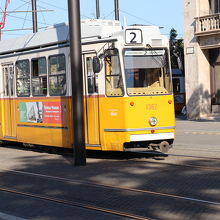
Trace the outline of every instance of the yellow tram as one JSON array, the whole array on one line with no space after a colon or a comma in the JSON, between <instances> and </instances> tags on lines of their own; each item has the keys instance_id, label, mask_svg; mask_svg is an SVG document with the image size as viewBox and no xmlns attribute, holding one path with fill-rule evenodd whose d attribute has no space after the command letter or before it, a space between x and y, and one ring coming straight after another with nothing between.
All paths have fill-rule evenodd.
<instances>
[{"instance_id":1,"label":"yellow tram","mask_svg":"<svg viewBox=\"0 0 220 220\"><path fill-rule=\"evenodd\" d=\"M82 40L82 52L84 88L85 141L87 149L110 151L125 151L137 149L159 148L164 152L168 150L172 144L175 136L175 127L174 104L172 89L168 39L160 33L159 27L153 26L125 26L123 29L118 21L102 20L82 20L81 24ZM45 31L14 39L5 40L0 42L0 92L1 96L0 137L1 141L12 141L38 145L43 145L67 148L72 148L73 140L72 133L72 116L70 70L70 56L68 34L68 27L65 23L45 29Z\"/></svg>"}]
</instances>

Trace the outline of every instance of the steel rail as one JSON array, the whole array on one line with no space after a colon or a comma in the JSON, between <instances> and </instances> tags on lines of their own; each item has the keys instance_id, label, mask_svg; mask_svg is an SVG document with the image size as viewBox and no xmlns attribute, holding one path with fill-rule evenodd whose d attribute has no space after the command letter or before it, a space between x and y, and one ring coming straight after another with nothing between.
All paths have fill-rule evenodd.
<instances>
[{"instance_id":1,"label":"steel rail","mask_svg":"<svg viewBox=\"0 0 220 220\"><path fill-rule=\"evenodd\" d=\"M192 158L202 159L215 160L220 161L220 158L211 157L199 156L193 155L179 154L166 154L169 156L183 157Z\"/></svg>"},{"instance_id":2,"label":"steel rail","mask_svg":"<svg viewBox=\"0 0 220 220\"><path fill-rule=\"evenodd\" d=\"M6 188L0 186L0 191L10 193L12 193L20 195L37 199L39 199L57 203L67 205L73 207L77 207L101 212L113 215L124 217L126 217L138 220L150 220L152 219L136 215L111 209L108 209L92 205L84 203L77 202L60 199L52 197L45 196L37 194L29 193L16 190L14 190Z\"/></svg>"},{"instance_id":3,"label":"steel rail","mask_svg":"<svg viewBox=\"0 0 220 220\"><path fill-rule=\"evenodd\" d=\"M220 158L203 157L201 156L184 155L178 154L165 154L165 155L159 152L154 152L156 153L150 152L144 152L140 154L142 154L153 155L153 159L154 157L156 160L157 156L159 158L164 157L164 158L169 156L174 157L180 157L202 159L210 160L215 161L220 161ZM186 164L181 164L169 162L162 162L164 164L179 166L186 167L194 168L199 169L214 171L220 171L220 168L214 168L216 167L198 165ZM158 163L160 162L156 162L150 161L153 163ZM161 162L159 163L161 164Z\"/></svg>"},{"instance_id":4,"label":"steel rail","mask_svg":"<svg viewBox=\"0 0 220 220\"><path fill-rule=\"evenodd\" d=\"M205 170L216 171L220 171L220 168L217 168L205 166L196 165L188 164L180 164L169 162L161 162L163 163L159 162L153 162L151 163L156 163L169 165L176 166L187 167L199 169Z\"/></svg>"},{"instance_id":5,"label":"steel rail","mask_svg":"<svg viewBox=\"0 0 220 220\"><path fill-rule=\"evenodd\" d=\"M203 159L214 160L220 161L220 158L201 156L192 155L182 154L167 153L163 153L158 151L152 152L153 151L148 152L142 151L140 152L136 152L137 154L141 154L145 155L143 154L149 155L153 155L153 157L165 157L163 158L170 156L182 157L191 158Z\"/></svg>"},{"instance_id":6,"label":"steel rail","mask_svg":"<svg viewBox=\"0 0 220 220\"><path fill-rule=\"evenodd\" d=\"M91 186L98 187L108 188L115 189L125 190L133 192L142 193L158 196L165 197L167 197L175 199L179 199L183 200L188 201L210 205L220 206L220 202L216 202L200 199L182 196L166 193L158 192L147 190L133 188L120 186L116 186L108 184L104 184L95 182L88 181L76 180L65 178L47 175L35 173L28 172L22 171L18 171L10 169L0 169L0 173L1 172L5 171L17 174L20 174L28 176L34 176L47 179L50 179L63 182L74 183L78 183Z\"/></svg>"}]
</instances>

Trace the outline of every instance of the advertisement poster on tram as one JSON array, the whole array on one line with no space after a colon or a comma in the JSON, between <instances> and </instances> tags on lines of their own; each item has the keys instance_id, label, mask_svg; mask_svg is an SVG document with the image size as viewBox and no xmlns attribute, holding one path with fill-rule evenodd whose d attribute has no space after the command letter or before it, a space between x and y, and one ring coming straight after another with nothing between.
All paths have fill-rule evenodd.
<instances>
[{"instance_id":1,"label":"advertisement poster on tram","mask_svg":"<svg viewBox=\"0 0 220 220\"><path fill-rule=\"evenodd\" d=\"M62 106L60 102L44 102L43 105L43 123L52 123L61 124L62 122Z\"/></svg>"},{"instance_id":2,"label":"advertisement poster on tram","mask_svg":"<svg viewBox=\"0 0 220 220\"><path fill-rule=\"evenodd\" d=\"M62 107L62 103L60 102L21 102L19 107L20 111L20 122L40 123L45 123L62 124L63 120Z\"/></svg>"}]
</instances>

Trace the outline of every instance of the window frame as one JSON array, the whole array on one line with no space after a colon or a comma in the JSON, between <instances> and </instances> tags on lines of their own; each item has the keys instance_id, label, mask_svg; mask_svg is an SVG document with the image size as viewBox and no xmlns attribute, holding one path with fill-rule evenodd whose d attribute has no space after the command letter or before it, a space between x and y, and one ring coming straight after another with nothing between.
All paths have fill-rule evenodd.
<instances>
[{"instance_id":1,"label":"window frame","mask_svg":"<svg viewBox=\"0 0 220 220\"><path fill-rule=\"evenodd\" d=\"M30 60L28 59L23 59L21 60L17 60L15 63L15 68L16 84L16 93L17 97L30 97L31 95L31 77L30 79L31 75ZM29 77L18 77L17 64L17 63L21 62L25 62L23 61L28 61L28 63ZM29 78L29 93L28 95L18 94L18 80L23 80L21 79L26 79L28 80Z\"/></svg>"},{"instance_id":2,"label":"window frame","mask_svg":"<svg viewBox=\"0 0 220 220\"><path fill-rule=\"evenodd\" d=\"M160 93L160 94L156 92L152 94L151 93L147 93L145 92L141 94L141 92L137 91L134 92L134 94L132 94L127 90L131 88L128 88L127 86L126 69L127 69L125 65L125 55L126 51L137 51L146 50L146 48L141 47L137 48L133 48L132 47L128 48L124 48L123 51L123 58L125 74L125 86L127 94L129 97L138 96L154 96L171 95L173 94L172 75L171 66L171 62L169 56L169 49L166 47L159 47L147 49L148 50L153 53L152 56L152 58L155 54L157 50L164 50L165 52L163 56L164 57L165 55L165 59L163 61L164 61L166 65L161 67L162 72L163 70L162 78L160 75L160 77L163 81L163 86L167 91L167 93ZM139 66L132 69L134 69L138 68L139 69L143 69ZM168 82L166 81L166 77L168 77ZM146 69L150 69L148 68L144 68ZM159 53L158 56L160 56ZM162 63L162 61L160 62ZM152 69L154 69L153 67ZM137 88L138 90L138 87Z\"/></svg>"},{"instance_id":3,"label":"window frame","mask_svg":"<svg viewBox=\"0 0 220 220\"><path fill-rule=\"evenodd\" d=\"M59 53L61 54L55 54L48 56L48 72L47 70L48 78L48 92L49 96L66 96L67 92L67 70L66 59L67 61L65 54L63 53ZM56 93L57 94L51 93L50 78L54 77L56 76L58 80L59 75L60 76L64 76L65 78L65 92L63 94L59 93L60 94ZM51 68L50 68L51 66L50 59L54 57L58 57L61 56L59 57L63 56L64 58L64 69L65 73L59 74L51 74Z\"/></svg>"},{"instance_id":4,"label":"window frame","mask_svg":"<svg viewBox=\"0 0 220 220\"><path fill-rule=\"evenodd\" d=\"M105 51L105 56L104 60L105 66L105 95L108 97L123 97L125 94L124 83L123 78L121 61L120 56L118 49L109 49ZM108 77L119 77L118 81L121 81L122 84L121 89L122 94L120 95L109 95L107 89L107 84L106 82ZM118 60L118 64L119 64L118 66L120 70L120 73L118 74L112 74L112 73L108 75L107 74L109 66L112 67L108 64L107 66L108 61L106 59L107 57L111 57L113 56L117 56ZM117 53L115 53L116 50ZM107 53L110 52L109 54ZM113 54L110 53L112 53L113 51ZM114 89L116 89L115 87Z\"/></svg>"},{"instance_id":5,"label":"window frame","mask_svg":"<svg viewBox=\"0 0 220 220\"><path fill-rule=\"evenodd\" d=\"M97 75L98 74L94 73L93 68L93 57L95 56L89 56L85 58L85 62L87 73L87 91L89 95L96 93L98 93ZM89 70L90 70L92 71L90 72ZM92 68L90 69L88 68Z\"/></svg>"},{"instance_id":6,"label":"window frame","mask_svg":"<svg viewBox=\"0 0 220 220\"><path fill-rule=\"evenodd\" d=\"M48 94L48 74L47 65L48 67L47 62L47 58L44 56L40 57L34 58L31 59L31 93L33 97L40 97L47 96ZM33 91L33 79L41 78L45 77L46 77L46 94L43 94L35 95ZM45 62L45 75L43 76L39 75L37 76L33 76L34 71L33 70L33 61L34 61L44 58Z\"/></svg>"}]
</instances>

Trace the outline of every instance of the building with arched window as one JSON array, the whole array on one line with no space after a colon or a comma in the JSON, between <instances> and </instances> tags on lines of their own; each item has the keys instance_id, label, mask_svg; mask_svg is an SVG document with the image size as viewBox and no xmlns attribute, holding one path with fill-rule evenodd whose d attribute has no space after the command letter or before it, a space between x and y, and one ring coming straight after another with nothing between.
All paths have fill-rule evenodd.
<instances>
[{"instance_id":1,"label":"building with arched window","mask_svg":"<svg viewBox=\"0 0 220 220\"><path fill-rule=\"evenodd\" d=\"M200 119L219 118L220 114L220 0L183 0L184 18L184 32L185 66L186 101L187 115L189 119Z\"/></svg>"}]
</instances>

